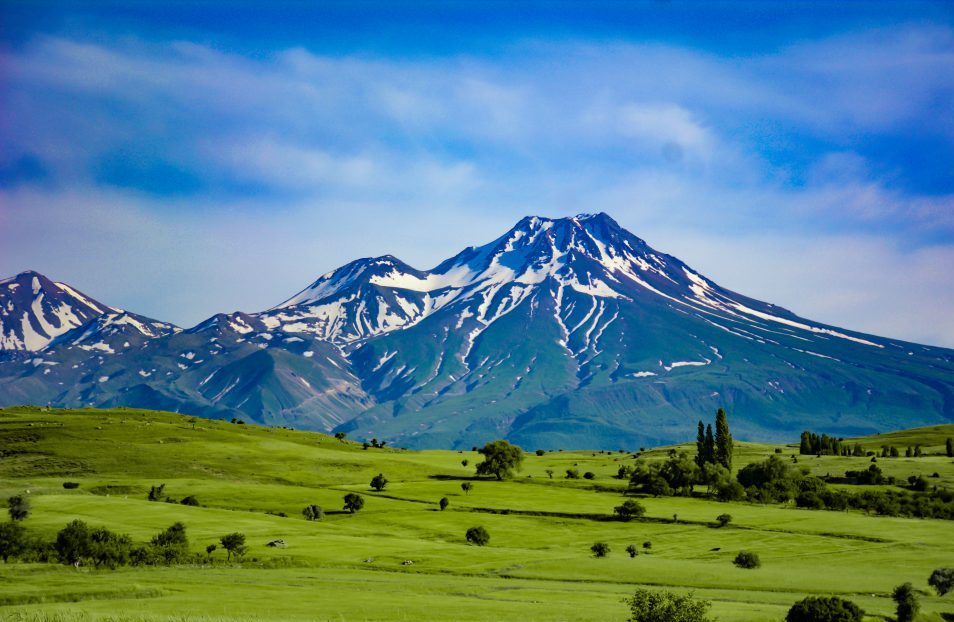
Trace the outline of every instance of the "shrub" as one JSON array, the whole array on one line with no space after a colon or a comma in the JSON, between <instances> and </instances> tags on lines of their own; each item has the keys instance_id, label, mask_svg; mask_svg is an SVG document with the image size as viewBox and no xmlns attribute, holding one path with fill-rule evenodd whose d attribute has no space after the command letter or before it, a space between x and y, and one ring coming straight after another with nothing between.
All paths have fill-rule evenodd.
<instances>
[{"instance_id":1,"label":"shrub","mask_svg":"<svg viewBox=\"0 0 954 622\"><path fill-rule=\"evenodd\" d=\"M726 512L715 517L719 527L724 527L728 525L732 520L732 516Z\"/></svg>"},{"instance_id":2,"label":"shrub","mask_svg":"<svg viewBox=\"0 0 954 622\"><path fill-rule=\"evenodd\" d=\"M865 613L857 605L850 601L836 597L818 597L812 596L797 602L791 607L786 617L786 622L862 622Z\"/></svg>"},{"instance_id":3,"label":"shrub","mask_svg":"<svg viewBox=\"0 0 954 622\"><path fill-rule=\"evenodd\" d=\"M745 551L740 551L733 561L734 565L741 568L748 569L753 569L758 568L762 565L760 559L757 553Z\"/></svg>"},{"instance_id":4,"label":"shrub","mask_svg":"<svg viewBox=\"0 0 954 622\"><path fill-rule=\"evenodd\" d=\"M189 495L181 500L180 503L181 505L192 506L198 506L200 505L196 497L192 495Z\"/></svg>"},{"instance_id":5,"label":"shrub","mask_svg":"<svg viewBox=\"0 0 954 622\"><path fill-rule=\"evenodd\" d=\"M158 563L171 564L183 561L188 556L188 541L185 524L177 522L165 530L155 535L151 540L146 561L140 560L141 563Z\"/></svg>"},{"instance_id":6,"label":"shrub","mask_svg":"<svg viewBox=\"0 0 954 622\"><path fill-rule=\"evenodd\" d=\"M554 473L553 469L546 469L545 472L548 476L549 480L553 478L553 473Z\"/></svg>"},{"instance_id":7,"label":"shrub","mask_svg":"<svg viewBox=\"0 0 954 622\"><path fill-rule=\"evenodd\" d=\"M614 512L619 519L623 521L629 521L635 518L642 517L647 509L638 502L634 500L626 500L622 505L614 507Z\"/></svg>"},{"instance_id":8,"label":"shrub","mask_svg":"<svg viewBox=\"0 0 954 622\"><path fill-rule=\"evenodd\" d=\"M448 507L449 503L449 501L447 497L442 497L439 502L440 510L443 511Z\"/></svg>"},{"instance_id":9,"label":"shrub","mask_svg":"<svg viewBox=\"0 0 954 622\"><path fill-rule=\"evenodd\" d=\"M646 541L642 543L642 545L643 549L648 550L652 549L652 542L650 541Z\"/></svg>"},{"instance_id":10,"label":"shrub","mask_svg":"<svg viewBox=\"0 0 954 622\"><path fill-rule=\"evenodd\" d=\"M62 485L64 489L70 490L79 488L80 484L76 482L64 482Z\"/></svg>"},{"instance_id":11,"label":"shrub","mask_svg":"<svg viewBox=\"0 0 954 622\"><path fill-rule=\"evenodd\" d=\"M639 553L638 548L635 544L629 544L625 549L631 558L637 557Z\"/></svg>"},{"instance_id":12,"label":"shrub","mask_svg":"<svg viewBox=\"0 0 954 622\"><path fill-rule=\"evenodd\" d=\"M943 596L954 589L954 568L945 567L935 569L928 580L928 584L936 591L939 596Z\"/></svg>"},{"instance_id":13,"label":"shrub","mask_svg":"<svg viewBox=\"0 0 954 622\"><path fill-rule=\"evenodd\" d=\"M29 515L31 511L31 505L29 499L21 495L16 495L8 498L8 510L11 520L16 521L20 521L26 519Z\"/></svg>"},{"instance_id":14,"label":"shrub","mask_svg":"<svg viewBox=\"0 0 954 622\"><path fill-rule=\"evenodd\" d=\"M468 529L465 535L466 540L471 543L478 546L484 546L488 543L490 538L489 534L485 528L481 526L476 526Z\"/></svg>"},{"instance_id":15,"label":"shrub","mask_svg":"<svg viewBox=\"0 0 954 622\"><path fill-rule=\"evenodd\" d=\"M338 440L343 442L346 438L348 433L341 431L334 433L334 437Z\"/></svg>"},{"instance_id":16,"label":"shrub","mask_svg":"<svg viewBox=\"0 0 954 622\"><path fill-rule=\"evenodd\" d=\"M461 487L462 491L466 493L464 494L469 494L473 487L473 484L470 482L462 482Z\"/></svg>"},{"instance_id":17,"label":"shrub","mask_svg":"<svg viewBox=\"0 0 954 622\"><path fill-rule=\"evenodd\" d=\"M349 493L344 496L344 509L353 514L362 509L364 505L364 501L363 497L355 493Z\"/></svg>"},{"instance_id":18,"label":"shrub","mask_svg":"<svg viewBox=\"0 0 954 622\"><path fill-rule=\"evenodd\" d=\"M464 458L461 462L461 464L463 467L467 467L469 464L469 460L465 459Z\"/></svg>"},{"instance_id":19,"label":"shrub","mask_svg":"<svg viewBox=\"0 0 954 622\"><path fill-rule=\"evenodd\" d=\"M897 604L896 613L897 622L912 622L917 615L920 607L915 593L911 583L905 583L896 587L893 592L892 597Z\"/></svg>"},{"instance_id":20,"label":"shrub","mask_svg":"<svg viewBox=\"0 0 954 622\"><path fill-rule=\"evenodd\" d=\"M824 509L825 503L819 495L811 491L806 491L798 494L795 499L796 507L812 509Z\"/></svg>"},{"instance_id":21,"label":"shrub","mask_svg":"<svg viewBox=\"0 0 954 622\"><path fill-rule=\"evenodd\" d=\"M608 543L602 542L595 542L590 548L595 557L599 558L606 557L610 551L610 547Z\"/></svg>"},{"instance_id":22,"label":"shrub","mask_svg":"<svg viewBox=\"0 0 954 622\"><path fill-rule=\"evenodd\" d=\"M712 605L708 600L696 600L692 594L680 595L667 591L658 591L646 589L638 589L631 598L625 601L630 608L630 615L629 622L712 622L705 614Z\"/></svg>"},{"instance_id":23,"label":"shrub","mask_svg":"<svg viewBox=\"0 0 954 622\"><path fill-rule=\"evenodd\" d=\"M497 440L487 444L477 451L485 457L483 461L476 466L476 475L493 475L498 481L503 479L512 477L515 471L519 471L523 460L523 453L520 447L511 444L504 440Z\"/></svg>"},{"instance_id":24,"label":"shrub","mask_svg":"<svg viewBox=\"0 0 954 622\"><path fill-rule=\"evenodd\" d=\"M164 492L165 484L162 484L158 486L151 486L150 490L147 497L149 501L158 501L162 499Z\"/></svg>"},{"instance_id":25,"label":"shrub","mask_svg":"<svg viewBox=\"0 0 954 622\"><path fill-rule=\"evenodd\" d=\"M596 477L594 473L589 471L588 471L583 474L583 478L588 480L592 480Z\"/></svg>"},{"instance_id":26,"label":"shrub","mask_svg":"<svg viewBox=\"0 0 954 622\"><path fill-rule=\"evenodd\" d=\"M566 479L580 479L579 469L571 468L566 470Z\"/></svg>"},{"instance_id":27,"label":"shrub","mask_svg":"<svg viewBox=\"0 0 954 622\"><path fill-rule=\"evenodd\" d=\"M236 532L220 537L220 543L227 552L227 561L230 561L233 554L238 558L239 558L247 552L246 539L245 535L241 533Z\"/></svg>"},{"instance_id":28,"label":"shrub","mask_svg":"<svg viewBox=\"0 0 954 622\"><path fill-rule=\"evenodd\" d=\"M130 559L131 540L128 535L114 533L104 528L97 528L90 532L90 556L95 566L113 569L119 566L128 564Z\"/></svg>"},{"instance_id":29,"label":"shrub","mask_svg":"<svg viewBox=\"0 0 954 622\"><path fill-rule=\"evenodd\" d=\"M10 557L17 557L23 552L27 544L25 530L20 523L13 521L0 523L0 558L5 564Z\"/></svg>"},{"instance_id":30,"label":"shrub","mask_svg":"<svg viewBox=\"0 0 954 622\"><path fill-rule=\"evenodd\" d=\"M308 504L302 511L303 516L309 521L314 521L321 520L324 516L324 511L319 505L315 504Z\"/></svg>"},{"instance_id":31,"label":"shrub","mask_svg":"<svg viewBox=\"0 0 954 622\"><path fill-rule=\"evenodd\" d=\"M90 556L91 545L89 529L86 523L80 520L74 520L66 525L57 535L54 545L55 550L61 562L65 564L77 564Z\"/></svg>"},{"instance_id":32,"label":"shrub","mask_svg":"<svg viewBox=\"0 0 954 622\"><path fill-rule=\"evenodd\" d=\"M371 480L370 484L371 488L379 492L385 488L388 482L388 481L384 476L380 473Z\"/></svg>"},{"instance_id":33,"label":"shrub","mask_svg":"<svg viewBox=\"0 0 954 622\"><path fill-rule=\"evenodd\" d=\"M542 449L538 449L534 452L537 456L541 456L545 455L546 451Z\"/></svg>"}]
</instances>

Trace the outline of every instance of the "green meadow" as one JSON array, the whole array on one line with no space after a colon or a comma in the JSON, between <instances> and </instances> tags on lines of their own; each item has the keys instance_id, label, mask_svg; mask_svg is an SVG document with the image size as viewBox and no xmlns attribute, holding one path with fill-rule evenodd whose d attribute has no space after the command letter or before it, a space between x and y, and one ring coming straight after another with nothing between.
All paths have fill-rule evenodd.
<instances>
[{"instance_id":1,"label":"green meadow","mask_svg":"<svg viewBox=\"0 0 954 622\"><path fill-rule=\"evenodd\" d=\"M188 418L170 413L135 410L50 410L24 407L0 410L0 496L28 495L33 512L23 525L50 541L67 522L77 519L129 535L139 544L178 520L186 525L191 549L200 554L226 533L245 533L249 551L238 561L228 562L221 547L211 555L211 563L165 567L123 567L113 570L45 563L0 562L0 620L129 620L566 621L627 620L628 610L621 600L643 585L690 592L713 602L711 614L723 621L783 620L792 602L811 594L839 595L857 602L872 620L893 619L892 588L909 580L920 593L923 622L954 617L954 595L938 598L926 583L932 569L954 565L954 521L869 516L857 511L837 512L679 497L640 498L647 516L627 523L612 520L613 508L623 502L627 481L613 478L620 466L633 464L633 446L626 452L561 451L554 446L538 457L529 447L521 470L513 480L475 479L476 452L372 448L320 434ZM884 473L901 479L920 474L939 486L954 488L954 462L944 455L944 438L954 435L954 425L917 429L860 439L866 449L921 444L923 457L878 459ZM798 463L820 476L867 468L870 457L798 456ZM736 443L735 469L781 451L784 458L799 452L796 438L790 446ZM200 507L146 500L150 487L161 484L171 498L197 497ZM741 549L759 553L763 567L749 571L731 563ZM469 545L463 534L472 526L484 526L491 536L487 547ZM351 491L364 496L366 506L354 515L343 511L343 496ZM319 504L327 513L321 521L306 521L301 512L307 504ZM595 559L589 547L599 540L610 544L609 556ZM374 492L368 482L380 472L390 480L384 491ZM595 479L565 479L570 468L595 473ZM663 460L669 448L650 448L642 456ZM726 512L734 518L727 527L715 527L715 517ZM633 559L624 550L635 543L641 552ZM62 488L66 481L79 483L73 491ZM445 511L438 506L442 496L450 501ZM286 548L266 546L281 538Z\"/></svg>"}]
</instances>

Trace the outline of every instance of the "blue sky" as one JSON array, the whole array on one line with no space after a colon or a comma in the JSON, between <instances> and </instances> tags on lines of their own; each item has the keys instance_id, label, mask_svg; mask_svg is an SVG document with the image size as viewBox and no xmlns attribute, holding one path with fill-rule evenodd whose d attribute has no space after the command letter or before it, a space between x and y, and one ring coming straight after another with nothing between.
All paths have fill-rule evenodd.
<instances>
[{"instance_id":1,"label":"blue sky","mask_svg":"<svg viewBox=\"0 0 954 622\"><path fill-rule=\"evenodd\" d=\"M282 301L321 274L356 257L390 253L425 269L464 247L493 239L526 214L559 216L603 210L660 250L677 255L720 284L830 324L917 341L954 347L954 11L949 3L656 2L442 3L220 3L5 2L0 10L0 274L35 269L76 286L105 302L188 327L217 311L259 311Z\"/></svg>"}]
</instances>

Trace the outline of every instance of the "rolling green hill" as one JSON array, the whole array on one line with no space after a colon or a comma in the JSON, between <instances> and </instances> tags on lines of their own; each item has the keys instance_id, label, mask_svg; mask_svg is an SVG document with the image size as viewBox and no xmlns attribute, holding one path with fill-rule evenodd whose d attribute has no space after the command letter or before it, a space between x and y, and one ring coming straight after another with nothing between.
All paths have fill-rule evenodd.
<instances>
[{"instance_id":1,"label":"rolling green hill","mask_svg":"<svg viewBox=\"0 0 954 622\"><path fill-rule=\"evenodd\" d=\"M954 564L954 522L869 516L859 512L832 512L678 497L639 499L647 507L647 517L628 523L609 520L627 484L612 477L621 465L633 464L632 452L561 451L555 446L540 457L529 452L516 479L500 482L473 478L480 455L472 451L414 451L368 448L320 434L188 418L170 413L136 410L51 410L12 408L0 411L0 495L27 494L34 510L24 523L31 533L50 539L71 519L125 533L141 543L177 520L186 525L192 551L199 552L225 534L238 531L247 535L249 550L240 563L227 563L224 550L212 553L212 563L170 567L125 567L115 570L20 562L0 564L0 620L626 620L627 611L621 600L639 586L665 586L713 600L713 613L722 621L782 620L790 604L808 594L839 594L856 601L875 620L892 616L891 588L909 580L922 592L922 621L934 621L954 612L954 597L938 598L925 583L933 568ZM922 445L924 457L879 460L886 475L939 474L930 482L954 488L954 463L942 453L945 438L954 434L950 424L861 438L866 447ZM870 458L798 456L800 464L820 475L867 468ZM797 453L797 446L737 443L736 468L776 452ZM194 494L201 507L147 501L149 487L161 484L174 500ZM731 562L742 548L760 553L763 568L743 571ZM488 547L469 546L463 532L480 524L492 535ZM342 497L352 491L364 496L365 508L354 515L342 511ZM327 511L322 521L306 522L300 510L313 502ZM653 547L632 559L623 551L628 544L650 541ZM598 540L611 544L608 558L595 559L588 548ZM391 481L382 492L371 491L368 481L381 472ZM568 468L596 474L593 480L562 478ZM714 517L727 511L734 519L727 528L713 528ZM668 447L645 451L649 460L663 459ZM283 538L288 548L268 548L266 543ZM441 496L451 501L446 511L438 509ZM74 491L62 488L65 480L80 484ZM474 489L465 495L460 484L471 481Z\"/></svg>"}]
</instances>

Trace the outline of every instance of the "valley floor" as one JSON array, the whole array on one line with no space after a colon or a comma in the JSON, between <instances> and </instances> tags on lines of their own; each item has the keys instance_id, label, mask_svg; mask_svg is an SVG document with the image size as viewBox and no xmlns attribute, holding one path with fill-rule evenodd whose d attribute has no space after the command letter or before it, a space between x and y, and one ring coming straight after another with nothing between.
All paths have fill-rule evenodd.
<instances>
[{"instance_id":1,"label":"valley floor","mask_svg":"<svg viewBox=\"0 0 954 622\"><path fill-rule=\"evenodd\" d=\"M564 452L552 447L542 457L528 453L517 479L500 482L473 478L477 452L372 450L318 434L238 425L146 411L51 411L24 408L0 410L0 495L28 494L33 508L24 526L48 539L73 518L126 534L139 544L177 520L185 523L192 549L198 553L227 533L243 532L250 548L240 563L229 563L223 550L214 551L211 564L168 567L125 567L115 570L20 562L0 564L0 620L154 620L545 621L626 620L628 612L622 601L638 586L662 586L712 600L712 613L722 622L782 620L792 603L808 594L840 594L858 603L873 620L893 617L892 587L910 580L921 593L923 621L943 620L941 613L954 614L954 594L941 599L928 590L926 580L934 568L954 565L954 522L869 516L856 512L832 512L686 498L643 498L647 517L627 523L610 520L614 506L622 504L626 482L612 478L622 464L632 464L632 453ZM939 485L954 485L953 461L939 455L879 461L887 475L937 474ZM869 458L804 457L799 461L820 475L867 467ZM201 508L146 500L149 487L163 483L170 497L196 496ZM773 454L774 445L740 444L735 466ZM758 552L764 565L755 571L736 568L731 561L743 549ZM927 454L937 453L950 427L922 433ZM353 515L341 511L343 495L355 491L365 498L365 508ZM480 524L492 537L486 547L468 545L463 533ZM300 511L313 502L328 512L321 521L306 522ZM595 473L594 480L567 480L562 476L569 467ZM596 540L610 543L609 557L595 559L589 549ZM382 492L373 492L367 483L379 472L391 481ZM715 528L716 515L731 513L731 525ZM627 544L637 544L641 553L633 559L624 552ZM288 548L268 548L266 543L281 538ZM63 490L64 480L81 484L76 490ZM438 507L441 496L450 500L445 512ZM469 494L460 489L462 482L473 482ZM663 449L643 455L663 457Z\"/></svg>"}]
</instances>

